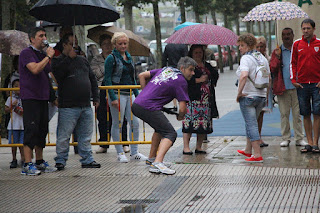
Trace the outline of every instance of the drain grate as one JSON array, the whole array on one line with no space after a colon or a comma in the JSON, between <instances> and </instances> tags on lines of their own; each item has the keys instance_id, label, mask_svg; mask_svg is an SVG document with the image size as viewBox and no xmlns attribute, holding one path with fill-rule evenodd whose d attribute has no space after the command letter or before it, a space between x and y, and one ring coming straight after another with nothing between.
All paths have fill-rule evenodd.
<instances>
[{"instance_id":1,"label":"drain grate","mask_svg":"<svg viewBox=\"0 0 320 213\"><path fill-rule=\"evenodd\" d=\"M134 199L130 200L120 200L119 203L124 204L147 204L156 203L160 200L158 199Z\"/></svg>"}]
</instances>

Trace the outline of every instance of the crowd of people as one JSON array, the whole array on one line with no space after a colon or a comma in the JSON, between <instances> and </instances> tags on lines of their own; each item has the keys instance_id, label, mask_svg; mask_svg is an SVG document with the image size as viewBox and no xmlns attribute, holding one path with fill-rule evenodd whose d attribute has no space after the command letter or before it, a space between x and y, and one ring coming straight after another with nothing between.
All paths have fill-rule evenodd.
<instances>
[{"instance_id":1,"label":"crowd of people","mask_svg":"<svg viewBox=\"0 0 320 213\"><path fill-rule=\"evenodd\" d=\"M130 140L139 141L139 119L149 124L154 130L150 152L148 157L139 152L137 143L129 147L115 144L118 162L126 164L129 160L124 153L130 152L130 161L144 161L150 166L149 171L153 173L174 174L174 170L170 168L170 163L163 162L165 155L175 141L177 136L175 129L163 113L164 106L174 100L179 102L173 106L173 112L182 125L183 139L182 155L207 154L201 145L213 131L212 119L219 116L216 103L215 90L219 77L218 69L206 61L206 45L192 45L187 53L187 45L179 45L180 51L175 51L175 45L168 45L164 53L164 68L143 72L138 76L141 87L140 95L138 89L119 89L99 90L98 86L136 85L135 68L131 55L128 51L129 39L124 32L116 32L112 37L104 34L98 40L103 53L94 56L89 63L84 54L77 46L76 36L70 30L63 33L56 49L46 46L46 30L37 27L31 30L29 34L31 45L20 53L19 59L15 60L15 71L7 80L8 86L13 88L20 87L20 91L15 91L12 96L6 97L5 111L13 114L8 119L8 135L9 143L23 143L23 147L20 147L22 175L37 175L43 172L53 172L65 169L68 158L70 137L74 134L78 143L78 151L82 168L98 168L102 166L94 160L90 143L93 132L93 113L90 101L97 111L98 127L101 141L126 141L127 137L127 123L129 124ZM272 109L275 94L278 102L281 118L282 147L290 146L291 136L289 117L292 111L295 145L304 147L300 153L310 152L319 153L318 143L320 120L320 85L319 56L320 40L314 35L315 23L310 19L305 19L301 25L303 37L293 42L294 33L290 27L282 30L282 45L276 48L269 57L266 52L266 40L262 37L257 39L249 33L238 36L238 45L242 56L236 73L238 77L238 93L236 98L245 122L247 140L245 149L236 151L248 158L244 160L251 162L263 162L261 147L269 146L260 138L264 112ZM51 166L43 158L49 119L49 106L58 106L58 116L55 166ZM18 164L16 153L18 148L13 147L10 168L16 168ZM194 153L190 148L189 143L193 133L196 133L196 147ZM100 146L96 153L106 153L110 146ZM59 88L57 93L52 89L52 78ZM302 115L307 141L303 141ZM35 153L35 162L33 163L33 149ZM313 123L310 117L313 113Z\"/></svg>"}]
</instances>

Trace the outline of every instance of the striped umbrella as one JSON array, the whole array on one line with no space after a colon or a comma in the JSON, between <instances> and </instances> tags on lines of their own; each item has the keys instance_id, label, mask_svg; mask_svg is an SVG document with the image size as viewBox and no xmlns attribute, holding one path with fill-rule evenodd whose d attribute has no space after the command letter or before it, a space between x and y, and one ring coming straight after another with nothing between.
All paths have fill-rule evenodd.
<instances>
[{"instance_id":1,"label":"striped umbrella","mask_svg":"<svg viewBox=\"0 0 320 213\"><path fill-rule=\"evenodd\" d=\"M264 21L283 20L289 20L297 18L307 18L309 17L307 13L306 13L299 7L295 4L288 2L280 2L274 1L276 2L271 2L258 5L248 12L248 14L241 20L245 22L248 21Z\"/></svg>"},{"instance_id":2,"label":"striped umbrella","mask_svg":"<svg viewBox=\"0 0 320 213\"><path fill-rule=\"evenodd\" d=\"M198 25L193 25L185 27L177 31L169 37L166 41L166 43L187 44L198 44L207 45L211 44L220 45L236 45L238 37L235 33L230 30L226 28L215 25L209 24L196 24Z\"/></svg>"}]
</instances>

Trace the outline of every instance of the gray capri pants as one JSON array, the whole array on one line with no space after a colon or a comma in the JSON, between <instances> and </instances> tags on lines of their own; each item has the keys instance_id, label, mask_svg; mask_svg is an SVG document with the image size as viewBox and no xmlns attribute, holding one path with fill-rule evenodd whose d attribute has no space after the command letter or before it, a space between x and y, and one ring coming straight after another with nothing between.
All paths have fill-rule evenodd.
<instances>
[{"instance_id":1,"label":"gray capri pants","mask_svg":"<svg viewBox=\"0 0 320 213\"><path fill-rule=\"evenodd\" d=\"M144 108L137 104L133 103L132 106L132 111L134 115L150 125L155 131L157 133L161 134L163 138L167 138L171 140L174 143L177 137L177 134L175 130L167 118L163 113L163 112L159 110L155 111L150 111Z\"/></svg>"}]
</instances>

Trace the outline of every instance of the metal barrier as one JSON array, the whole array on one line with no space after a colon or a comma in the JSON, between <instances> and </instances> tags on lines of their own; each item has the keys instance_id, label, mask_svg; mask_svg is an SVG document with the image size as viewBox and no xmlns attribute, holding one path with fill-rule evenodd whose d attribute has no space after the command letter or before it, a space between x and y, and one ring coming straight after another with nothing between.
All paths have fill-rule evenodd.
<instances>
[{"instance_id":1,"label":"metal barrier","mask_svg":"<svg viewBox=\"0 0 320 213\"><path fill-rule=\"evenodd\" d=\"M110 133L108 133L107 137L107 141L98 141L97 122L97 113L95 110L94 117L95 122L94 123L96 131L95 132L95 142L91 142L91 145L120 145L141 144L151 144L151 141L146 141L145 132L145 124L143 121L143 128L142 126L143 134L143 140L141 141L134 141L133 136L133 131L131 131L131 141L122 141L121 128L122 130L121 122L119 122L119 134L120 141L115 141L111 142L110 139ZM120 99L120 90L123 89L129 89L130 91L130 102L132 107L132 89L139 89L142 87L138 85L123 85L121 86L99 86L100 91L101 90L106 90L107 118L107 122L111 121L110 120L109 113L109 109L108 98L109 100L108 90L111 89L117 90L118 96L119 101ZM5 91L9 91L10 93L10 97L12 97L12 92L14 91L18 91L21 89L19 88L0 88L0 92ZM2 144L1 140L1 136L0 138L0 147L19 147L24 145L22 144ZM50 143L49 132L47 141L46 146L56 146L56 143ZM71 137L72 143L71 141L70 145L75 146L77 146L77 142L74 142L74 140L73 136ZM10 110L10 116L12 120L12 107ZM131 118L130 116L131 122L133 119L133 115L131 111ZM119 121L121 120L121 115L119 110ZM57 90L57 87L54 87L55 90ZM121 104L120 102L119 105ZM132 121L131 124L132 126Z\"/></svg>"}]
</instances>

